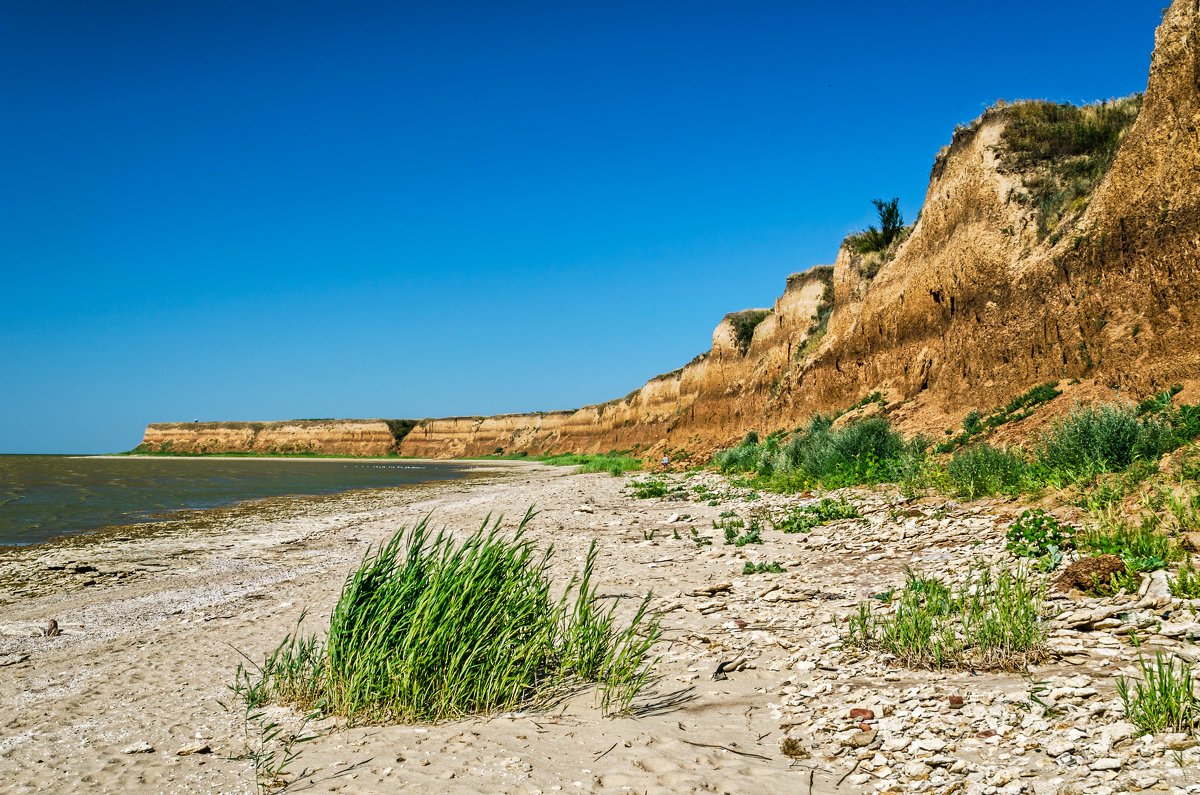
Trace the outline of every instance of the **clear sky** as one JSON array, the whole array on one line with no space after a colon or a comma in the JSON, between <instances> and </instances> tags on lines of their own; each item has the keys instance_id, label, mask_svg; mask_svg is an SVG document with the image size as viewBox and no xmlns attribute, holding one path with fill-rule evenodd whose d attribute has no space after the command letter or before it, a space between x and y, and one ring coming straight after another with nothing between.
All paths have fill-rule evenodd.
<instances>
[{"instance_id":1,"label":"clear sky","mask_svg":"<svg viewBox=\"0 0 1200 795\"><path fill-rule=\"evenodd\" d=\"M711 330L726 312L773 303L789 273L832 261L842 236L871 222L870 198L898 196L907 218L920 208L933 158L952 132L1000 97L1088 101L1143 91L1162 0L959 2L461 2L6 1L0 13L0 452L99 452L131 448L148 421L330 417L424 417L566 408L617 397L709 348Z\"/></svg>"}]
</instances>

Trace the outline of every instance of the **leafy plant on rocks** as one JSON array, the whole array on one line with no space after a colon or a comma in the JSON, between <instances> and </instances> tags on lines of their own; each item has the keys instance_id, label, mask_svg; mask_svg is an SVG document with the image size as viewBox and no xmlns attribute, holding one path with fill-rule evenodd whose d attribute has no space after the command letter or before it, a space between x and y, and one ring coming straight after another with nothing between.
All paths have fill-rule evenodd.
<instances>
[{"instance_id":1,"label":"leafy plant on rocks","mask_svg":"<svg viewBox=\"0 0 1200 795\"><path fill-rule=\"evenodd\" d=\"M1193 567L1190 556L1185 564L1179 568L1174 578L1169 578L1168 583L1172 595L1178 598L1191 599L1200 598L1200 573Z\"/></svg>"},{"instance_id":2,"label":"leafy plant on rocks","mask_svg":"<svg viewBox=\"0 0 1200 795\"><path fill-rule=\"evenodd\" d=\"M714 529L722 530L726 545L742 547L752 543L761 545L761 528L757 521L752 519L748 526L744 520L737 518L728 518L714 523Z\"/></svg>"},{"instance_id":3,"label":"leafy plant on rocks","mask_svg":"<svg viewBox=\"0 0 1200 795\"><path fill-rule=\"evenodd\" d=\"M1063 550L1072 548L1075 543L1075 528L1061 523L1053 516L1040 509L1027 509L1008 528L1006 548L1013 554L1019 557L1041 558L1058 554Z\"/></svg>"}]
</instances>

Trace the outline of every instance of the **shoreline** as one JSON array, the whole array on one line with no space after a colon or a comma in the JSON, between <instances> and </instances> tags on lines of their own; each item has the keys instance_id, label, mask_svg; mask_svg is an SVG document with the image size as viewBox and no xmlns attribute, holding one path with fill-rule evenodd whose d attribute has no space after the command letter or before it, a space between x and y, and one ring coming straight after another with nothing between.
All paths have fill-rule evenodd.
<instances>
[{"instance_id":1,"label":"shoreline","mask_svg":"<svg viewBox=\"0 0 1200 795\"><path fill-rule=\"evenodd\" d=\"M547 711L523 711L438 724L347 727L330 718L313 722L289 772L303 791L499 793L670 791L781 792L982 791L1012 782L1118 790L1134 780L1162 782L1164 793L1185 781L1160 738L1137 743L1113 705L1116 673L1128 670L1136 657L1111 634L1057 619L1051 624L1053 656L1028 672L1055 713L1031 701L1029 680L1019 673L913 670L844 648L844 617L877 592L903 584L907 570L953 578L978 561L1009 562L1004 535L1015 508L999 503L961 504L938 497L910 501L886 489L841 491L863 514L791 535L764 528L762 544L726 545L715 525L728 511L745 518L816 501L816 496L754 494L710 473L665 476L692 496L639 500L626 493L629 478L525 464L475 478L216 509L195 523L180 521L142 539L128 533L0 560L0 586L23 572L26 590L0 589L0 708L8 721L0 743L0 777L12 791L255 792L254 766L243 756L248 734L244 710L227 709L236 666L260 661L292 631L322 632L347 576L366 552L427 515L462 539L490 516L506 515L508 532L531 504L539 511L526 532L539 549L556 548L551 564L557 595L596 540L595 586L625 610L651 590L664 627L656 683L629 716L604 717L592 692L579 692ZM289 732L301 730L301 715L269 705L263 713ZM1039 749L1066 739L1075 761L1063 768ZM1103 610L1103 599L1081 604L1057 602L1053 613ZM746 563L780 562L779 574L745 574ZM1149 631L1146 648L1184 648ZM796 740L795 757L781 753L783 738ZM49 619L57 620L61 636L45 635Z\"/></svg>"}]
</instances>

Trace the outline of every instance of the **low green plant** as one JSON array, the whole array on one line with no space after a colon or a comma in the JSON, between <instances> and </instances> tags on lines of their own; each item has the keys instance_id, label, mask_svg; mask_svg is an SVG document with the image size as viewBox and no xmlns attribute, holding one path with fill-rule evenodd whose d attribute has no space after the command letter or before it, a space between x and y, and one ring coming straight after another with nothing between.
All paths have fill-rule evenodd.
<instances>
[{"instance_id":1,"label":"low green plant","mask_svg":"<svg viewBox=\"0 0 1200 795\"><path fill-rule=\"evenodd\" d=\"M698 547L710 546L713 540L709 537L700 535L696 528L692 527L690 530L691 539L696 545Z\"/></svg>"},{"instance_id":2,"label":"low green plant","mask_svg":"<svg viewBox=\"0 0 1200 795\"><path fill-rule=\"evenodd\" d=\"M917 668L984 668L1019 671L1046 655L1046 631L1040 617L1044 596L1040 583L1021 569L994 571L986 565L975 565L966 584L951 586L936 578L920 577L910 571L904 589L892 600L893 611L875 610L869 600L863 602L849 619L847 643L865 649L879 648L894 656L902 665Z\"/></svg>"},{"instance_id":3,"label":"low green plant","mask_svg":"<svg viewBox=\"0 0 1200 795\"><path fill-rule=\"evenodd\" d=\"M1008 527L1006 548L1015 556L1024 557L1039 558L1074 546L1076 529L1072 526L1063 524L1053 516L1040 509L1027 509Z\"/></svg>"},{"instance_id":4,"label":"low green plant","mask_svg":"<svg viewBox=\"0 0 1200 795\"><path fill-rule=\"evenodd\" d=\"M1174 578L1169 578L1168 583L1171 594L1177 598L1192 599L1200 598L1200 573L1193 567L1190 555L1184 565L1178 569Z\"/></svg>"},{"instance_id":5,"label":"low green plant","mask_svg":"<svg viewBox=\"0 0 1200 795\"><path fill-rule=\"evenodd\" d=\"M756 563L746 562L742 571L742 575L748 575L766 573L785 573L787 569L778 562L772 562L768 563L764 562Z\"/></svg>"},{"instance_id":6,"label":"low green plant","mask_svg":"<svg viewBox=\"0 0 1200 795\"><path fill-rule=\"evenodd\" d=\"M1139 656L1140 680L1118 675L1116 683L1118 696L1124 705L1126 716L1143 734L1156 734L1164 732L1186 733L1194 735L1200 733L1200 699L1196 696L1193 669L1189 663L1158 651L1153 662Z\"/></svg>"},{"instance_id":7,"label":"low green plant","mask_svg":"<svg viewBox=\"0 0 1200 795\"><path fill-rule=\"evenodd\" d=\"M772 528L777 531L789 534L809 532L815 527L835 520L861 518L861 513L858 508L844 498L834 499L826 497L815 503L793 508L770 517Z\"/></svg>"},{"instance_id":8,"label":"low green plant","mask_svg":"<svg viewBox=\"0 0 1200 795\"><path fill-rule=\"evenodd\" d=\"M256 691L277 701L357 721L438 721L542 704L581 683L596 683L604 710L624 711L650 680L650 651L659 636L658 620L649 614L650 595L643 599L626 622L618 621L616 600L604 609L592 580L597 551L592 543L581 572L571 580L559 599L551 597L550 549L539 554L524 534L531 510L510 537L500 533L501 522L487 523L460 544L447 531L432 534L425 519L367 555L348 578L335 607L324 642L292 634L266 659Z\"/></svg>"},{"instance_id":9,"label":"low green plant","mask_svg":"<svg viewBox=\"0 0 1200 795\"><path fill-rule=\"evenodd\" d=\"M753 519L748 524L739 518L729 518L714 523L714 529L722 530L726 545L733 545L737 547L742 547L752 543L761 545L761 528L757 521Z\"/></svg>"},{"instance_id":10,"label":"low green plant","mask_svg":"<svg viewBox=\"0 0 1200 795\"><path fill-rule=\"evenodd\" d=\"M682 486L657 477L647 477L630 481L628 488L630 495L637 499L674 498L686 498L687 494L686 489Z\"/></svg>"}]
</instances>

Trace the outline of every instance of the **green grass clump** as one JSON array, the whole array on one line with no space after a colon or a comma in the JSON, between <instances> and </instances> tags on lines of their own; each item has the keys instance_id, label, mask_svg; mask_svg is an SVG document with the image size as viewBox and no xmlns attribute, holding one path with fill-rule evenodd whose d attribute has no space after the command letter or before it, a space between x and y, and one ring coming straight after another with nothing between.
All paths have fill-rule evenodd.
<instances>
[{"instance_id":1,"label":"green grass clump","mask_svg":"<svg viewBox=\"0 0 1200 795\"><path fill-rule=\"evenodd\" d=\"M1190 556L1185 564L1179 568L1174 578L1169 578L1168 583L1172 595L1178 598L1191 599L1200 598L1200 573L1193 567Z\"/></svg>"},{"instance_id":2,"label":"green grass clump","mask_svg":"<svg viewBox=\"0 0 1200 795\"><path fill-rule=\"evenodd\" d=\"M831 521L846 519L860 518L861 514L857 507L843 498L836 500L826 497L816 503L792 509L771 517L770 521L774 530L789 534L810 532L813 528Z\"/></svg>"},{"instance_id":3,"label":"green grass clump","mask_svg":"<svg viewBox=\"0 0 1200 795\"><path fill-rule=\"evenodd\" d=\"M539 554L523 534L532 513L528 513L511 538L500 535L500 521L485 526L459 544L446 532L431 533L425 520L367 555L346 581L324 640L289 636L263 664L256 692L285 703L356 721L440 721L540 704L582 683L596 683L605 708L626 709L650 678L650 650L659 637L658 623L648 612L650 596L645 597L625 624L618 620L615 602L603 608L592 579L597 547L591 546L582 570L556 600L551 593L550 550Z\"/></svg>"},{"instance_id":4,"label":"green grass clump","mask_svg":"<svg viewBox=\"0 0 1200 795\"><path fill-rule=\"evenodd\" d=\"M782 573L786 572L786 568L776 561L768 563L764 562L756 563L746 562L742 571L742 575L748 575L764 573Z\"/></svg>"},{"instance_id":5,"label":"green grass clump","mask_svg":"<svg viewBox=\"0 0 1200 795\"><path fill-rule=\"evenodd\" d=\"M1000 160L1005 169L1021 173L1022 189L1017 198L1036 210L1039 239L1054 235L1063 224L1075 217L1085 208L1095 187L1110 167L1124 133L1136 119L1142 103L1140 94L1123 99L1080 107L1043 101L1024 102L1012 105L1002 110L1007 122L1001 134Z\"/></svg>"},{"instance_id":6,"label":"green grass clump","mask_svg":"<svg viewBox=\"0 0 1200 795\"><path fill-rule=\"evenodd\" d=\"M1077 547L1081 550L1093 554L1112 554L1121 557L1131 574L1165 569L1169 562L1181 558L1181 553L1170 537L1160 530L1160 519L1152 513L1143 514L1138 522L1132 524L1114 510L1109 510L1098 515L1095 523L1077 534L1075 538Z\"/></svg>"},{"instance_id":7,"label":"green grass clump","mask_svg":"<svg viewBox=\"0 0 1200 795\"><path fill-rule=\"evenodd\" d=\"M1004 448L995 447L986 443L981 443L960 451L953 456L946 466L945 482L950 493L957 497L970 500L997 494L1016 495L1024 490L1028 481L1028 464L1021 454Z\"/></svg>"},{"instance_id":8,"label":"green grass clump","mask_svg":"<svg viewBox=\"0 0 1200 795\"><path fill-rule=\"evenodd\" d=\"M1125 470L1138 459L1155 459L1182 443L1169 424L1155 414L1139 415L1135 406L1120 404L1109 404L1089 407L1078 407L1040 436L1034 452L1039 477L1045 481L1059 486L1093 478L1101 473Z\"/></svg>"},{"instance_id":9,"label":"green grass clump","mask_svg":"<svg viewBox=\"0 0 1200 795\"><path fill-rule=\"evenodd\" d=\"M1138 658L1142 676L1140 680L1122 676L1117 677L1117 692L1124 706L1127 718L1145 734L1156 734L1166 732L1184 733L1193 735L1200 734L1200 699L1196 696L1193 669L1186 661L1169 656L1159 651L1152 662L1143 657Z\"/></svg>"},{"instance_id":10,"label":"green grass clump","mask_svg":"<svg viewBox=\"0 0 1200 795\"><path fill-rule=\"evenodd\" d=\"M973 568L968 583L951 587L937 578L919 577L910 571L904 589L887 600L893 610L877 609L870 600L860 603L857 613L849 618L847 644L865 649L881 649L894 656L901 665L916 668L982 668L1020 671L1046 654L1046 631L1040 618L1044 597L1041 585L1023 570L995 570L981 565Z\"/></svg>"}]
</instances>

